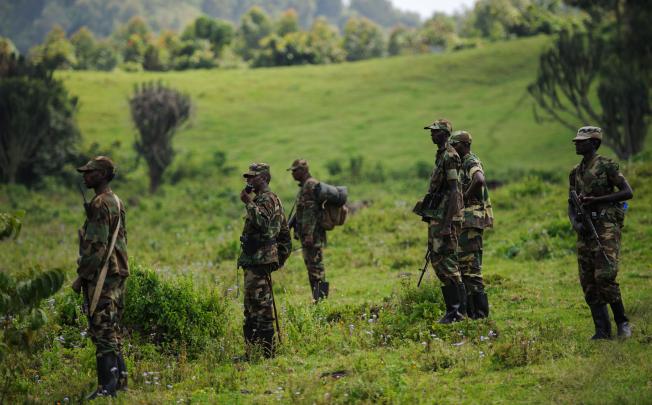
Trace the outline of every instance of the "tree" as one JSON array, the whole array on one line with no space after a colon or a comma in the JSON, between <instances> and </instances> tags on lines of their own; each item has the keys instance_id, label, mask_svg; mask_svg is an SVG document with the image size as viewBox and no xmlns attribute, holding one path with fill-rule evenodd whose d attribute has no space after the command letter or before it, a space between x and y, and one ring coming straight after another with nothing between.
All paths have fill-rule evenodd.
<instances>
[{"instance_id":1,"label":"tree","mask_svg":"<svg viewBox=\"0 0 652 405\"><path fill-rule=\"evenodd\" d=\"M259 7L252 7L242 16L239 29L237 33L238 43L237 49L240 54L245 60L249 60L253 58L255 53L260 47L260 40L272 33L272 23L264 10Z\"/></svg>"},{"instance_id":2,"label":"tree","mask_svg":"<svg viewBox=\"0 0 652 405\"><path fill-rule=\"evenodd\" d=\"M538 74L535 82L528 86L528 90L540 107L553 118L571 130L575 130L582 125L599 125L605 130L603 142L615 152L619 158L626 159L639 152L642 148L648 125L648 119L650 112L649 93L641 74L636 67L608 55L608 49L604 39L595 37L590 33L570 33L565 31L560 34L553 47L541 55ZM592 100L592 92L598 79L598 95L602 109L602 113L596 109Z\"/></svg>"},{"instance_id":3,"label":"tree","mask_svg":"<svg viewBox=\"0 0 652 405\"><path fill-rule=\"evenodd\" d=\"M341 45L342 41L337 28L329 24L325 18L321 17L316 19L311 28L308 39L309 45L314 55L314 64L338 63L344 61L346 55Z\"/></svg>"},{"instance_id":4,"label":"tree","mask_svg":"<svg viewBox=\"0 0 652 405\"><path fill-rule=\"evenodd\" d=\"M391 55L415 54L428 52L428 47L424 39L419 32L413 29L408 29L400 26L395 28L391 31L388 43L388 54Z\"/></svg>"},{"instance_id":5,"label":"tree","mask_svg":"<svg viewBox=\"0 0 652 405\"><path fill-rule=\"evenodd\" d=\"M74 48L75 52L76 62L73 68L80 70L94 69L95 46L96 42L93 34L87 27L82 27L70 37L70 41Z\"/></svg>"},{"instance_id":6,"label":"tree","mask_svg":"<svg viewBox=\"0 0 652 405\"><path fill-rule=\"evenodd\" d=\"M42 65L34 65L21 58L15 58L4 76L0 76L0 153L0 178L1 182L32 184L44 176L57 173L74 154L80 136L75 120L77 109L77 98L69 96L62 82L54 78L52 70Z\"/></svg>"},{"instance_id":7,"label":"tree","mask_svg":"<svg viewBox=\"0 0 652 405\"><path fill-rule=\"evenodd\" d=\"M430 47L444 49L449 47L457 39L455 23L453 18L445 14L435 12L433 16L424 23L420 31L424 42Z\"/></svg>"},{"instance_id":8,"label":"tree","mask_svg":"<svg viewBox=\"0 0 652 405\"><path fill-rule=\"evenodd\" d=\"M338 21L342 13L344 8L342 0L317 0L316 5L316 15L326 17L329 21L334 22Z\"/></svg>"},{"instance_id":9,"label":"tree","mask_svg":"<svg viewBox=\"0 0 652 405\"><path fill-rule=\"evenodd\" d=\"M233 26L229 22L217 19L214 19L203 16L197 18L194 22L185 28L181 38L182 40L187 41L197 39L201 39L208 40L212 46L212 51L215 55L219 55L224 47L228 45L232 42L234 34Z\"/></svg>"},{"instance_id":10,"label":"tree","mask_svg":"<svg viewBox=\"0 0 652 405\"><path fill-rule=\"evenodd\" d=\"M299 25L298 16L297 12L293 9L288 9L282 14L277 23L276 33L281 37L285 36L287 34L297 32L299 31Z\"/></svg>"},{"instance_id":11,"label":"tree","mask_svg":"<svg viewBox=\"0 0 652 405\"><path fill-rule=\"evenodd\" d=\"M190 115L192 106L189 96L183 94L171 88L165 86L160 82L146 82L135 86L133 95L129 101L132 119L140 134L140 138L135 141L134 147L139 156L143 157L148 165L150 181L150 192L154 193L160 185L163 173L173 160L174 152L172 145L172 139L182 124L187 121Z\"/></svg>"},{"instance_id":12,"label":"tree","mask_svg":"<svg viewBox=\"0 0 652 405\"><path fill-rule=\"evenodd\" d=\"M646 9L639 0L603 0L592 2L573 0L572 4L583 8L594 17L588 20L583 31L562 31L551 48L541 55L536 81L529 85L528 90L539 106L549 116L572 130L582 125L598 125L604 129L603 143L612 149L620 159L627 159L642 150L652 114L649 89L652 78L648 65L651 45L640 38L650 38L652 30L648 24L630 26L633 22L650 17L652 12ZM596 105L594 95L597 89L600 110Z\"/></svg>"},{"instance_id":13,"label":"tree","mask_svg":"<svg viewBox=\"0 0 652 405\"><path fill-rule=\"evenodd\" d=\"M347 60L353 61L382 56L384 45L383 33L379 27L371 21L366 18L350 18L345 26L344 35L343 47L347 55Z\"/></svg>"},{"instance_id":14,"label":"tree","mask_svg":"<svg viewBox=\"0 0 652 405\"><path fill-rule=\"evenodd\" d=\"M97 43L93 53L92 60L92 65L95 69L105 71L110 71L114 69L117 65L119 61L119 57L118 53L110 42L105 40Z\"/></svg>"},{"instance_id":15,"label":"tree","mask_svg":"<svg viewBox=\"0 0 652 405\"><path fill-rule=\"evenodd\" d=\"M75 49L67 38L63 29L56 24L46 37L44 43L35 47L30 50L30 59L35 63L41 63L50 69L69 68L73 67L76 63L75 53Z\"/></svg>"},{"instance_id":16,"label":"tree","mask_svg":"<svg viewBox=\"0 0 652 405\"><path fill-rule=\"evenodd\" d=\"M14 62L18 58L19 54L12 41L8 38L0 37L0 78L6 75Z\"/></svg>"}]
</instances>

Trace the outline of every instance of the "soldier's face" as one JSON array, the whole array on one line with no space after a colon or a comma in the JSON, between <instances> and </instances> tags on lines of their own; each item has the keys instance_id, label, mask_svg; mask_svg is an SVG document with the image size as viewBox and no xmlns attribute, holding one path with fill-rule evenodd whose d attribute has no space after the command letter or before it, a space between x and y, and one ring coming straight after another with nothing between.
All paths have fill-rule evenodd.
<instances>
[{"instance_id":1,"label":"soldier's face","mask_svg":"<svg viewBox=\"0 0 652 405\"><path fill-rule=\"evenodd\" d=\"M434 145L435 144L439 144L444 143L446 139L448 135L449 134L445 131L440 129L431 129L431 139Z\"/></svg>"},{"instance_id":2,"label":"soldier's face","mask_svg":"<svg viewBox=\"0 0 652 405\"><path fill-rule=\"evenodd\" d=\"M99 170L90 170L92 171L87 171L83 173L83 177L84 183L87 188L94 188L100 185L104 181L104 177L105 177L103 172Z\"/></svg>"},{"instance_id":3,"label":"soldier's face","mask_svg":"<svg viewBox=\"0 0 652 405\"><path fill-rule=\"evenodd\" d=\"M251 185L254 189L256 191L263 189L266 184L264 177L259 174L255 176L251 177L247 177L247 184Z\"/></svg>"},{"instance_id":4,"label":"soldier's face","mask_svg":"<svg viewBox=\"0 0 652 405\"><path fill-rule=\"evenodd\" d=\"M302 180L305 174L305 168L301 167L299 167L292 170L292 176L294 180L298 181Z\"/></svg>"},{"instance_id":5,"label":"soldier's face","mask_svg":"<svg viewBox=\"0 0 652 405\"><path fill-rule=\"evenodd\" d=\"M582 140L574 141L577 156L578 155L584 155L593 151L594 148L592 142L591 143L589 139L585 140Z\"/></svg>"}]
</instances>

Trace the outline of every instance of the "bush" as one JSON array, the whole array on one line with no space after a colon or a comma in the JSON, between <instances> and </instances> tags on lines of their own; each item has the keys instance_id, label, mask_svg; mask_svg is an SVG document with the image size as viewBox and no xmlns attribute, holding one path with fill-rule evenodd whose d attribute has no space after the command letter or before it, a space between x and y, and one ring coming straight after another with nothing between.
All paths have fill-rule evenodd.
<instances>
[{"instance_id":1,"label":"bush","mask_svg":"<svg viewBox=\"0 0 652 405\"><path fill-rule=\"evenodd\" d=\"M11 60L11 68L0 79L0 150L0 182L34 184L44 176L58 174L74 153L76 143L79 139L79 131L75 121L75 116L77 109L77 99L69 95L62 82L54 78L52 71L41 65L32 65L21 59Z\"/></svg>"},{"instance_id":2,"label":"bush","mask_svg":"<svg viewBox=\"0 0 652 405\"><path fill-rule=\"evenodd\" d=\"M180 278L173 281L163 281L155 271L135 264L131 270L131 275L127 281L127 288L123 326L165 348L177 352L185 349L190 356L197 356L210 340L224 336L226 327L226 305L214 292L204 295L195 290L191 278Z\"/></svg>"}]
</instances>

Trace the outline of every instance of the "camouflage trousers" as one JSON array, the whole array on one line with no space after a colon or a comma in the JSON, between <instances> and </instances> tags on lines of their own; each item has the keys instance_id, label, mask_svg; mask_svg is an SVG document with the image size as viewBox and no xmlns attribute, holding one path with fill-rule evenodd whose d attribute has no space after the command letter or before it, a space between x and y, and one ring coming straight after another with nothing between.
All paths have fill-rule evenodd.
<instances>
[{"instance_id":1,"label":"camouflage trousers","mask_svg":"<svg viewBox=\"0 0 652 405\"><path fill-rule=\"evenodd\" d=\"M303 246L302 249L303 258L308 272L309 281L311 286L316 285L318 282L325 281L325 270L323 262L323 246L315 246L307 247Z\"/></svg>"},{"instance_id":2,"label":"camouflage trousers","mask_svg":"<svg viewBox=\"0 0 652 405\"><path fill-rule=\"evenodd\" d=\"M273 322L274 320L273 312L272 293L267 278L273 269L271 265L262 265L245 268L244 274L244 307L245 327L253 331L258 331L262 332L267 331L274 330Z\"/></svg>"},{"instance_id":3,"label":"camouflage trousers","mask_svg":"<svg viewBox=\"0 0 652 405\"><path fill-rule=\"evenodd\" d=\"M458 235L460 231L460 222L453 222L452 230L451 234L443 237L438 235L441 230L441 225L433 219L428 226L428 248L430 252L430 258L432 266L441 283L445 285L454 284L460 284L462 280L457 261Z\"/></svg>"},{"instance_id":4,"label":"camouflage trousers","mask_svg":"<svg viewBox=\"0 0 652 405\"><path fill-rule=\"evenodd\" d=\"M461 231L459 238L458 251L458 264L462 278L466 288L467 293L478 293L484 291L484 285L481 271L482 265L483 241L483 230L476 228L466 228Z\"/></svg>"},{"instance_id":5,"label":"camouflage trousers","mask_svg":"<svg viewBox=\"0 0 652 405\"><path fill-rule=\"evenodd\" d=\"M121 349L122 330L120 323L124 309L125 283L126 278L118 274L107 275L93 316L89 318L89 323L88 331L91 338L96 347L96 355L99 357L108 353L113 353L118 354ZM84 283L84 292L87 304L90 305L95 289L98 277Z\"/></svg>"},{"instance_id":6,"label":"camouflage trousers","mask_svg":"<svg viewBox=\"0 0 652 405\"><path fill-rule=\"evenodd\" d=\"M607 261L594 242L580 237L577 242L577 251L580 282L587 304L596 305L615 302L621 299L620 287L616 280L618 269L618 259L619 255L622 225L616 222L595 221L595 227L605 253L609 260Z\"/></svg>"}]
</instances>

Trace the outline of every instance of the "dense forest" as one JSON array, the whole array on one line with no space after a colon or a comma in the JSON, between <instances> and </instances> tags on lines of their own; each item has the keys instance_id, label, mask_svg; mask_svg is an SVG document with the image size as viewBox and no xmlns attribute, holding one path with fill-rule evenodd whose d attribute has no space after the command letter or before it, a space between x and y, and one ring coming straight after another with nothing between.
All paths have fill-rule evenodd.
<instances>
[{"instance_id":1,"label":"dense forest","mask_svg":"<svg viewBox=\"0 0 652 405\"><path fill-rule=\"evenodd\" d=\"M72 34L85 25L99 37L106 37L135 16L143 16L150 27L156 32L168 29L178 31L199 16L204 15L237 23L244 13L254 6L258 6L273 17L277 17L284 11L291 8L297 11L301 27L308 28L319 15L327 18L330 23L343 27L349 16L361 16L366 17L385 27L400 25L411 27L417 26L420 22L418 14L400 11L393 7L389 0L353 0L346 7L341 0L131 0L25 0L0 2L0 36L10 37L18 49L23 53L33 46L43 41L47 33L56 25L61 26L67 34Z\"/></svg>"}]
</instances>

